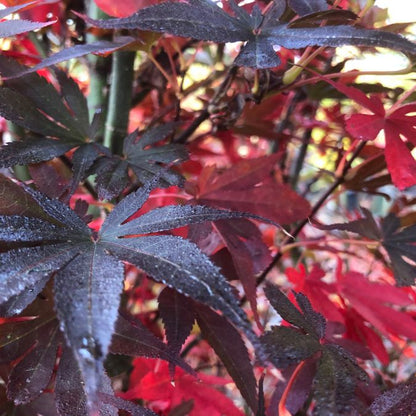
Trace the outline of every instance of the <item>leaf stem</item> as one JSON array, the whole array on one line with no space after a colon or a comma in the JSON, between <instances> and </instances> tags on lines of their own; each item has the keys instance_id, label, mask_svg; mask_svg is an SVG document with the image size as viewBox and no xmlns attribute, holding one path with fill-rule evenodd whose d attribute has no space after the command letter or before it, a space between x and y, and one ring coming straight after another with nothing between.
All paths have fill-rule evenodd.
<instances>
[{"instance_id":1,"label":"leaf stem","mask_svg":"<svg viewBox=\"0 0 416 416\"><path fill-rule=\"evenodd\" d=\"M282 92L286 90L291 90L296 89L302 87L306 85L314 84L319 81L326 79L339 78L350 78L356 76L370 75L379 76L388 76L405 75L414 72L414 66L410 61L407 66L399 70L391 71L366 71L354 70L343 72L324 74L301 80L292 84L285 86L278 91Z\"/></svg>"},{"instance_id":2,"label":"leaf stem","mask_svg":"<svg viewBox=\"0 0 416 416\"><path fill-rule=\"evenodd\" d=\"M173 141L176 143L186 143L187 139L193 134L202 123L209 118L212 112L210 109L215 108L223 97L227 90L237 73L238 67L235 66L231 67L226 76L213 97L210 102L200 114L178 138Z\"/></svg>"},{"instance_id":3,"label":"leaf stem","mask_svg":"<svg viewBox=\"0 0 416 416\"><path fill-rule=\"evenodd\" d=\"M299 374L305 365L305 361L301 361L297 366L291 376L285 388L278 406L278 412L279 416L291 416L291 413L287 410L286 405L290 391L291 391Z\"/></svg>"},{"instance_id":4,"label":"leaf stem","mask_svg":"<svg viewBox=\"0 0 416 416\"><path fill-rule=\"evenodd\" d=\"M380 246L380 242L376 241L359 240L351 239L333 239L329 240L325 238L324 239L316 240L300 241L292 243L282 246L280 250L284 253L294 248L300 247L311 246L322 244L326 244L337 243L353 245L359 245L364 246L370 249L376 249Z\"/></svg>"},{"instance_id":5,"label":"leaf stem","mask_svg":"<svg viewBox=\"0 0 416 416\"><path fill-rule=\"evenodd\" d=\"M134 75L134 70L133 66L135 57L135 52L127 51L118 51L113 54L111 81L107 117L105 125L104 141L104 145L111 149L114 154L122 154L122 139L126 136L127 132L132 94L132 90Z\"/></svg>"},{"instance_id":6,"label":"leaf stem","mask_svg":"<svg viewBox=\"0 0 416 416\"><path fill-rule=\"evenodd\" d=\"M307 128L304 133L302 139L302 143L298 153L294 168L290 178L290 183L293 189L296 190L301 171L304 165L304 162L307 154L307 150L310 142L312 130Z\"/></svg>"}]
</instances>

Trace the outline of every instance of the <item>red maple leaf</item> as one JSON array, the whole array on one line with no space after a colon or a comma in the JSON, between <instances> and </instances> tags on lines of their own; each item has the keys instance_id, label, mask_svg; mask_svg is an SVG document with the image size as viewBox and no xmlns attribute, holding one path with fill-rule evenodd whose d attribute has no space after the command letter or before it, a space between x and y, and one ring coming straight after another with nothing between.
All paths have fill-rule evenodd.
<instances>
[{"instance_id":1,"label":"red maple leaf","mask_svg":"<svg viewBox=\"0 0 416 416\"><path fill-rule=\"evenodd\" d=\"M169 363L156 359L138 358L133 361L134 368L130 380L130 387L128 391L122 394L123 398L130 400L135 399L141 399L147 401L149 406L160 415L167 415L170 411L184 402L193 400L193 407L188 416L243 416L243 413L234 404L232 400L216 389L212 386L222 386L231 382L227 379L198 373L198 378L186 373L182 369L176 368L173 382L169 370Z\"/></svg>"},{"instance_id":2,"label":"red maple leaf","mask_svg":"<svg viewBox=\"0 0 416 416\"><path fill-rule=\"evenodd\" d=\"M416 327L414 319L406 312L402 312L398 309L411 305L412 301L405 288L399 288L382 282L371 282L361 273L350 271L343 274L341 261L339 261L335 283L327 283L321 280L326 274L316 263L310 272L306 272L305 267L301 264L298 270L291 268L286 269L286 274L296 290L301 292L307 296L316 310L321 313L330 321L342 322L345 327L344 339L355 341L366 347L384 364L388 364L390 360L380 334L396 343L397 337L415 339L416 335ZM337 293L338 305L333 302L329 296Z\"/></svg>"},{"instance_id":3,"label":"red maple leaf","mask_svg":"<svg viewBox=\"0 0 416 416\"><path fill-rule=\"evenodd\" d=\"M344 323L344 316L339 310L339 308L328 298L332 294L337 292L334 284L326 283L322 279L326 274L318 264L313 265L311 270L308 274L304 265L300 263L298 270L294 268L286 268L285 273L289 280L294 286L294 291L302 293L308 297L314 309L323 314L327 320Z\"/></svg>"},{"instance_id":4,"label":"red maple leaf","mask_svg":"<svg viewBox=\"0 0 416 416\"><path fill-rule=\"evenodd\" d=\"M287 185L278 181L270 175L276 162L281 155L275 154L252 159L242 160L223 172L214 166L205 167L200 175L198 184L194 189L195 198L200 204L252 213L272 220L280 224L288 224L307 217L310 209L308 202L297 194Z\"/></svg>"},{"instance_id":5,"label":"red maple leaf","mask_svg":"<svg viewBox=\"0 0 416 416\"><path fill-rule=\"evenodd\" d=\"M373 352L382 363L386 364L390 361L379 334L386 336L395 342L398 336L416 340L416 327L414 319L407 313L398 309L412 304L412 300L404 289L380 282L370 282L365 276L358 272L350 271L343 274L340 261L336 272L337 284L337 291L344 304L345 310L345 319L347 331L345 336L364 344ZM371 329L368 325L369 323L377 332Z\"/></svg>"},{"instance_id":6,"label":"red maple leaf","mask_svg":"<svg viewBox=\"0 0 416 416\"><path fill-rule=\"evenodd\" d=\"M267 218L281 224L287 224L306 217L309 213L309 203L293 191L287 185L277 181L271 174L278 159L278 153L273 155L252 159L243 160L235 164L229 169L221 170L214 166L205 167L200 175L197 184L188 184L187 188L189 192L193 194L195 203L249 213ZM230 253L236 270L256 318L256 283L254 275L265 269L272 259L267 247L262 240L261 234L251 222L245 219L238 219L230 221L217 221L213 226ZM202 230L199 226L199 232L194 234L202 235Z\"/></svg>"},{"instance_id":7,"label":"red maple leaf","mask_svg":"<svg viewBox=\"0 0 416 416\"><path fill-rule=\"evenodd\" d=\"M407 146L406 141L416 146L416 116L411 113L416 113L416 103L412 103L399 106L395 106L387 110L385 109L381 100L376 96L369 97L361 91L353 87L326 79L327 82L351 99L372 113L373 114L354 114L346 117L346 129L349 134L356 139L369 140L374 140L380 131L384 130L385 140L385 157L392 180L395 186L401 190L416 184L416 162Z\"/></svg>"}]
</instances>

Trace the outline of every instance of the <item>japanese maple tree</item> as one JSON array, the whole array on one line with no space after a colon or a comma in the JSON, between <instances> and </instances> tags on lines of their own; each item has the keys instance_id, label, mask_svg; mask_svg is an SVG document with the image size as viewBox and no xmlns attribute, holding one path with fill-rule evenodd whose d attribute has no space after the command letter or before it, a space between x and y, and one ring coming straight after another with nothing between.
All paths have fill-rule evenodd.
<instances>
[{"instance_id":1,"label":"japanese maple tree","mask_svg":"<svg viewBox=\"0 0 416 416\"><path fill-rule=\"evenodd\" d=\"M371 1L349 0L218 0L129 0L118 2L106 0L0 0L0 132L0 415L85 416L145 415L366 416L402 416L416 413L414 370L416 331L415 319L416 227L414 188L416 184L416 88L413 83L416 50L412 22L389 25L389 12ZM400 70L349 70L343 45L353 47L356 55L398 57L408 66ZM385 74L397 83L380 82Z\"/></svg>"}]
</instances>

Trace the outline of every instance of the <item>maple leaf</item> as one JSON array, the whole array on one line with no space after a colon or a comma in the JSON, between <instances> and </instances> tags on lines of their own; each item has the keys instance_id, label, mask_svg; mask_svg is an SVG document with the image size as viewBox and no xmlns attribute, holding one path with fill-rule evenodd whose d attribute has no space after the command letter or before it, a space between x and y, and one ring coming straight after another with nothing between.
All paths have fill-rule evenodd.
<instances>
[{"instance_id":1,"label":"maple leaf","mask_svg":"<svg viewBox=\"0 0 416 416\"><path fill-rule=\"evenodd\" d=\"M235 164L229 169L221 170L213 166L206 167L200 174L197 186L193 192L197 201L202 204L247 212L272 220L279 224L288 224L307 217L310 209L308 202L297 194L286 185L273 179L271 174L280 155L275 154L253 159L243 160ZM285 199L276 197L278 195L285 195Z\"/></svg>"},{"instance_id":2,"label":"maple leaf","mask_svg":"<svg viewBox=\"0 0 416 416\"><path fill-rule=\"evenodd\" d=\"M343 273L339 264L337 272L337 288L343 299L347 301L350 308L354 309L358 314L384 335L388 337L400 335L410 339L416 339L416 331L413 318L406 313L395 309L394 306L402 308L411 305L412 302L407 293L401 289L387 284L370 282L360 273L352 271Z\"/></svg>"},{"instance_id":3,"label":"maple leaf","mask_svg":"<svg viewBox=\"0 0 416 416\"><path fill-rule=\"evenodd\" d=\"M283 319L293 326L275 326L261 337L270 360L277 368L285 368L313 358L318 363L314 379L314 396L316 403L314 410L314 414L322 416L339 415L349 415L354 408L355 390L358 380L365 380L367 377L365 373L356 363L351 355L340 346L329 341L325 338L326 326L325 318L313 309L307 297L300 293L295 293L295 298L300 310L296 308L284 294L275 285L267 284L265 290L266 295L272 305Z\"/></svg>"},{"instance_id":4,"label":"maple leaf","mask_svg":"<svg viewBox=\"0 0 416 416\"><path fill-rule=\"evenodd\" d=\"M184 342L191 332L195 319L195 314L193 305L190 299L167 287L158 296L159 310L164 326L169 350L176 354L179 354Z\"/></svg>"},{"instance_id":5,"label":"maple leaf","mask_svg":"<svg viewBox=\"0 0 416 416\"><path fill-rule=\"evenodd\" d=\"M276 67L281 63L273 47L280 46L290 49L298 49L309 46L339 46L347 44L354 45L381 46L416 54L416 45L405 38L395 34L378 30L371 30L346 25L324 26L310 27L310 21L304 16L312 12L311 18L316 25L316 19L323 23L327 17L325 12L326 6L323 1L308 2L299 0L293 0L288 3L301 17L299 22L295 21L290 23L281 21L286 7L285 2L275 1L263 16L259 6L254 6L251 14L247 13L244 8L237 6L232 0L228 2L235 16L232 16L208 0L188 0L188 2L166 2L145 8L126 18L102 20L96 20L85 17L86 22L92 26L109 29L136 29L167 33L178 36L220 43L242 41L246 42L234 62L236 65L263 68ZM345 11L332 10L332 16L336 15L345 20ZM315 15L317 11L319 15L319 20Z\"/></svg>"},{"instance_id":6,"label":"maple leaf","mask_svg":"<svg viewBox=\"0 0 416 416\"><path fill-rule=\"evenodd\" d=\"M258 401L256 389L256 382L247 349L238 331L224 318L203 305L197 305L196 309L196 319L201 331L203 337L208 341L222 361L247 403L254 412L256 412Z\"/></svg>"},{"instance_id":7,"label":"maple leaf","mask_svg":"<svg viewBox=\"0 0 416 416\"><path fill-rule=\"evenodd\" d=\"M159 164L182 160L188 156L183 144L156 145L174 131L174 124L170 123L150 129L143 134L140 141L136 142L137 131L126 137L124 144L124 158L112 155L109 149L93 141L99 130L99 112L90 125L86 99L75 82L62 72L56 72L61 88L61 94L37 74L30 74L16 80L10 79L4 83L8 87L0 88L0 95L5 101L0 106L0 114L19 125L41 135L25 138L0 147L0 167L9 167L18 164L31 164L50 160L73 149L72 162L74 175L66 195L67 200L81 181L90 174L98 174L96 179L99 197L109 199L119 195L129 182L128 170L130 167L143 184L156 174L160 173L160 185L168 186L181 183L182 179L179 174L163 169ZM0 62L0 74L8 76L23 68L15 62L2 58Z\"/></svg>"},{"instance_id":8,"label":"maple leaf","mask_svg":"<svg viewBox=\"0 0 416 416\"><path fill-rule=\"evenodd\" d=\"M160 126L151 128L142 133L140 139L138 139L138 131L134 131L124 139L123 154L123 158L115 155L109 156L103 156L97 159L95 163L91 168L91 172L97 174L96 181L99 198L104 199L110 199L119 195L129 182L128 169L130 168L136 176L139 182L144 183L152 179L155 175L159 175L160 179L158 185L162 187L174 185L179 185L183 183L183 179L181 175L172 170L168 170L160 164L171 164L187 159L187 152L184 145L178 144L174 144L156 145L175 131L176 123L167 123Z\"/></svg>"},{"instance_id":9,"label":"maple leaf","mask_svg":"<svg viewBox=\"0 0 416 416\"><path fill-rule=\"evenodd\" d=\"M293 222L307 216L309 212L309 205L307 201L298 195L286 185L275 180L270 175L279 156L275 154L258 158L240 161L227 170L221 171L213 166L204 168L199 177L197 185L188 184L189 191L195 195L195 202L205 205L237 210L250 213L273 220L279 224L285 224ZM233 264L242 283L246 294L256 318L256 282L254 276L264 270L271 261L271 256L267 246L263 243L261 233L253 223L246 219L236 219L228 222L218 221L210 228L216 231L231 254ZM191 227L192 238L197 244L201 244L201 237L210 233L206 225L199 225ZM285 194L285 199L275 196Z\"/></svg>"},{"instance_id":10,"label":"maple leaf","mask_svg":"<svg viewBox=\"0 0 416 416\"><path fill-rule=\"evenodd\" d=\"M190 332L195 319L200 329L202 337L208 341L224 364L229 374L249 406L255 412L257 408L257 401L256 382L247 349L238 331L223 317L212 311L204 305L197 303L166 287L159 296L159 309L165 328L168 344L173 352L177 355Z\"/></svg>"},{"instance_id":11,"label":"maple leaf","mask_svg":"<svg viewBox=\"0 0 416 416\"><path fill-rule=\"evenodd\" d=\"M371 405L369 409L372 413L371 414L375 416L394 416L411 415L416 410L416 401L415 396L416 388L416 384L413 380L413 382L404 383L400 384L378 396Z\"/></svg>"},{"instance_id":12,"label":"maple leaf","mask_svg":"<svg viewBox=\"0 0 416 416\"><path fill-rule=\"evenodd\" d=\"M390 214L382 220L379 226L370 211L362 207L361 209L365 217L346 223L338 223L329 225L325 225L315 222L314 225L321 229L328 230L342 230L356 233L366 238L377 241L385 248L390 259L392 268L397 285L402 286L413 285L416 277L416 269L412 262L416 261L416 253L415 249L416 235L416 224L403 228L400 223L400 219L394 214Z\"/></svg>"},{"instance_id":13,"label":"maple leaf","mask_svg":"<svg viewBox=\"0 0 416 416\"><path fill-rule=\"evenodd\" d=\"M68 47L45 58L39 63L31 67L21 67L12 73L10 73L4 78L9 80L21 77L68 60L82 57L89 54L105 55L111 53L135 43L136 41L135 37L125 36L120 36L111 41L104 40Z\"/></svg>"},{"instance_id":14,"label":"maple leaf","mask_svg":"<svg viewBox=\"0 0 416 416\"><path fill-rule=\"evenodd\" d=\"M416 104L412 103L403 105L386 110L381 100L375 96L369 98L361 91L351 86L347 86L339 82L335 82L330 80L325 80L331 85L345 95L373 113L374 114L354 114L346 117L346 130L354 138L365 140L374 140L381 131L384 131L385 141L385 157L390 174L394 185L401 190L416 184L416 162L402 137L414 146L416 145L416 117L414 113L416 110Z\"/></svg>"},{"instance_id":15,"label":"maple leaf","mask_svg":"<svg viewBox=\"0 0 416 416\"><path fill-rule=\"evenodd\" d=\"M288 3L291 8L299 15L302 16L326 10L328 6L325 0L289 0Z\"/></svg>"},{"instance_id":16,"label":"maple leaf","mask_svg":"<svg viewBox=\"0 0 416 416\"><path fill-rule=\"evenodd\" d=\"M10 20L0 21L0 38L5 38L10 37L30 31L42 28L51 25L55 22L35 22L27 20L17 19L19 20ZM16 13L20 10L30 5L37 3L37 1L33 1L28 3L11 7L7 7L0 10L0 19L3 19L11 14Z\"/></svg>"},{"instance_id":17,"label":"maple leaf","mask_svg":"<svg viewBox=\"0 0 416 416\"><path fill-rule=\"evenodd\" d=\"M202 373L198 373L198 378L185 373L180 369L175 373L174 384L172 384L170 375L167 363L149 359L144 360L136 359L133 363L134 368L131 375L130 386L126 393L121 394L126 399L139 399L147 401L150 407L159 413L165 415L171 410L182 403L192 400L193 405L191 411L187 414L190 416L219 416L223 415L236 416L243 416L243 413L235 406L231 400L222 393L211 386L217 385L221 386L229 383L229 380L223 378L206 375Z\"/></svg>"},{"instance_id":18,"label":"maple leaf","mask_svg":"<svg viewBox=\"0 0 416 416\"><path fill-rule=\"evenodd\" d=\"M25 188L30 198L37 203L43 212L39 217L18 215L0 215L0 242L5 245L13 243L13 247L0 254L0 304L3 315L8 316L18 313L27 306L42 289L52 274L55 273L54 286L56 312L68 346L74 355L84 381L88 407L92 409L97 406L97 396L102 380L102 366L109 349L117 318L124 273L122 261L126 261L137 266L154 278L199 301L219 310L236 325L244 331L253 344L258 346L258 340L225 279L204 254L192 242L168 235L146 235L196 222L223 219L235 215L229 212L201 206L166 206L149 212L130 221L126 222L144 203L158 178L123 199L108 216L98 233L92 232L75 212L58 200L51 200L38 192Z\"/></svg>"},{"instance_id":19,"label":"maple leaf","mask_svg":"<svg viewBox=\"0 0 416 416\"><path fill-rule=\"evenodd\" d=\"M96 122L89 123L88 109L86 99L75 82L62 72L57 72L57 77L60 83L62 96L57 90L42 77L36 74L30 74L20 78L6 81L0 91L1 102L0 107L0 115L33 133L29 135L20 141L16 141L0 147L0 167L8 167L20 164L30 164L49 160L62 155L72 149L76 149L73 155L73 166L74 176L69 194L73 193L80 180L84 179L87 171L99 155L109 153L108 149L97 143L88 142L95 137L98 131L98 127ZM0 72L2 76L8 76L22 70L22 65L0 56Z\"/></svg>"},{"instance_id":20,"label":"maple leaf","mask_svg":"<svg viewBox=\"0 0 416 416\"><path fill-rule=\"evenodd\" d=\"M47 415L59 415L84 416L88 414L86 393L84 387L84 381L72 351L66 347L64 337L59 328L59 322L53 309L53 300L52 285L48 285L42 293L24 312L17 320L7 320L0 325L0 336L1 364L12 364L7 380L7 397L17 406L16 413L27 415L30 410ZM115 416L116 408L125 408L131 406L122 401L109 406L99 398L101 416ZM100 390L111 391L106 374L101 370ZM170 360L188 370L188 368L179 358L163 354L163 349L161 354L156 356ZM142 416L155 416L151 411L133 405L135 414ZM53 385L54 394L48 392L58 356L59 354L59 365ZM121 337L126 328L117 324L115 338ZM130 355L138 354L137 348L130 348ZM129 324L128 330L130 333L132 328ZM114 350L118 353L116 344ZM136 344L143 342L139 339ZM47 403L49 408L45 409Z\"/></svg>"},{"instance_id":21,"label":"maple leaf","mask_svg":"<svg viewBox=\"0 0 416 416\"><path fill-rule=\"evenodd\" d=\"M396 309L410 306L411 300L406 292L401 289L388 284L371 282L360 273L351 271L342 274L342 266L340 260L336 273L336 282L331 284L326 283L320 280L326 274L318 265L314 265L308 275L302 265L299 272L294 269L286 269L286 273L291 283L296 283L295 288L301 291L307 295L315 309L321 313L329 320L340 322L344 324L346 329L344 338L358 342L370 349L382 363L388 364L389 358L379 333L387 337L403 336L413 340L416 334L413 319L406 313ZM334 304L328 297L332 294L337 294L341 302L342 308ZM374 331L371 327L375 328L378 332Z\"/></svg>"},{"instance_id":22,"label":"maple leaf","mask_svg":"<svg viewBox=\"0 0 416 416\"><path fill-rule=\"evenodd\" d=\"M331 321L344 322L343 316L333 302L329 298L330 294L336 293L336 288L334 284L324 282L322 279L326 274L318 264L314 264L309 272L307 272L304 265L300 263L299 270L292 268L286 268L285 273L297 292L301 292L307 296L315 310L321 313L327 319Z\"/></svg>"}]
</instances>

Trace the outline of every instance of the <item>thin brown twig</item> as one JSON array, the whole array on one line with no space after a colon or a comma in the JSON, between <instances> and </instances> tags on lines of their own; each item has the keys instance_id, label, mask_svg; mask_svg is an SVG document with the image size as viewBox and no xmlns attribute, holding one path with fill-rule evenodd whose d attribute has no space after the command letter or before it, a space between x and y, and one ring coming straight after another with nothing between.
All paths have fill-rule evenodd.
<instances>
[{"instance_id":1,"label":"thin brown twig","mask_svg":"<svg viewBox=\"0 0 416 416\"><path fill-rule=\"evenodd\" d=\"M181 135L177 137L174 141L176 143L185 143L188 139L196 130L203 122L209 118L211 114L210 107L214 107L215 108L226 92L229 86L233 80L237 72L238 67L234 66L231 67L226 76L213 97L205 108L200 114Z\"/></svg>"},{"instance_id":2,"label":"thin brown twig","mask_svg":"<svg viewBox=\"0 0 416 416\"><path fill-rule=\"evenodd\" d=\"M294 230L290 232L291 235L286 237L286 238L282 244L283 247L295 241L296 237L300 234L305 225L309 223L310 219L316 214L331 194L335 191L337 187L343 183L348 172L351 167L353 162L358 156L367 143L364 141L358 144L351 157L345 165L341 173L334 182L315 204L312 208L309 216L300 222ZM265 280L269 272L274 268L281 258L283 254L283 250L279 250L274 257L272 261L269 265L258 278L256 284L258 287Z\"/></svg>"}]
</instances>

